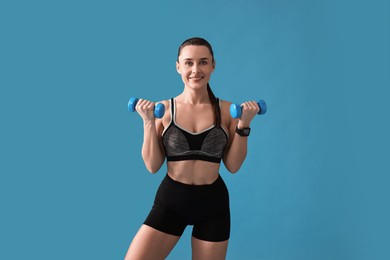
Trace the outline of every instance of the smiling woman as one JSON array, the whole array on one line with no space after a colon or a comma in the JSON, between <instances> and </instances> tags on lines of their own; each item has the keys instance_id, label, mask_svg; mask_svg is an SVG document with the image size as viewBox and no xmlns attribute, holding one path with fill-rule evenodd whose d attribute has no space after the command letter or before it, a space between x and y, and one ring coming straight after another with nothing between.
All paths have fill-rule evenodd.
<instances>
[{"instance_id":1,"label":"smiling woman","mask_svg":"<svg viewBox=\"0 0 390 260\"><path fill-rule=\"evenodd\" d=\"M183 82L189 87L194 88L199 88L207 84L213 71L214 71L215 64L207 47L201 46L188 46L183 49L179 59L176 64L178 73L181 74Z\"/></svg>"},{"instance_id":2,"label":"smiling woman","mask_svg":"<svg viewBox=\"0 0 390 260\"><path fill-rule=\"evenodd\" d=\"M177 71L181 76L184 86L183 92L176 97L162 102L170 113L166 113L161 119L156 119L153 114L154 103L149 101L140 99L135 107L144 122L144 140L142 148L142 156L147 169L153 173L158 171L166 159L168 171L157 192L153 207L145 221L131 243L125 259L165 259L169 254L183 233L187 225L193 225L192 240L192 253L193 259L225 259L230 235L230 211L228 190L219 172L220 164L222 160L229 172L236 173L246 158L248 137L240 135L236 128L249 127L251 121L259 110L256 102L247 102L243 104L242 116L238 119L232 119L229 112L230 102L217 99L208 84L215 67L214 55L210 44L202 38L192 38L183 42L179 49L176 65Z\"/></svg>"}]
</instances>

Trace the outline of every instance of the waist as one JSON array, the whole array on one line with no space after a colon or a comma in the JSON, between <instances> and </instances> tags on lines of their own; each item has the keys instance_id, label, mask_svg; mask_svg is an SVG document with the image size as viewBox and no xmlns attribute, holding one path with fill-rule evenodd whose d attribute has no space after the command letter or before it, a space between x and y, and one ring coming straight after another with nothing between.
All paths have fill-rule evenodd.
<instances>
[{"instance_id":1,"label":"waist","mask_svg":"<svg viewBox=\"0 0 390 260\"><path fill-rule=\"evenodd\" d=\"M168 175L174 180L186 184L195 185L199 185L210 184L218 178L219 172L220 164L203 161L193 160L187 161L167 161L167 168Z\"/></svg>"},{"instance_id":2,"label":"waist","mask_svg":"<svg viewBox=\"0 0 390 260\"><path fill-rule=\"evenodd\" d=\"M169 183L169 185L173 185L177 187L180 187L184 189L193 189L191 188L198 189L209 189L215 186L216 186L220 185L221 181L223 184L223 182L222 178L218 172L217 176L209 183L200 184L186 183L176 180L171 176L167 173L164 179L165 182Z\"/></svg>"}]
</instances>

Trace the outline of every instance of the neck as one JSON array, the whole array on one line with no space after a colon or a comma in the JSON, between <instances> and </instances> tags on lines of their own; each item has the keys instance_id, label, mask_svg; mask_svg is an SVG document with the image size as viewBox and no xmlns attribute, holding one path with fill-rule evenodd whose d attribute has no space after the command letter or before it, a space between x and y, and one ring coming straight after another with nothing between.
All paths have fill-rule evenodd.
<instances>
[{"instance_id":1,"label":"neck","mask_svg":"<svg viewBox=\"0 0 390 260\"><path fill-rule=\"evenodd\" d=\"M178 96L178 98L180 102L194 105L203 104L209 104L210 102L209 94L208 93L207 88L198 89L196 90L189 88L185 87L183 92Z\"/></svg>"}]
</instances>

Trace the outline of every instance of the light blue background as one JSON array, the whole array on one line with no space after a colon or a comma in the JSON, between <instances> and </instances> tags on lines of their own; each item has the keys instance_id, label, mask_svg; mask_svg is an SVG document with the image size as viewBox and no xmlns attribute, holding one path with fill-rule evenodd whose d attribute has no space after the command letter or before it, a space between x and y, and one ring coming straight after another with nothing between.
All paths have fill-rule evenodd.
<instances>
[{"instance_id":1,"label":"light blue background","mask_svg":"<svg viewBox=\"0 0 390 260\"><path fill-rule=\"evenodd\" d=\"M141 159L142 123L138 115L128 113L126 105L132 95L157 101L175 96L182 91L183 85L175 69L176 50L182 41L193 36L206 37L214 47L217 66L210 83L216 95L223 99L238 102L255 99L265 99L269 107L267 114L253 121L247 160L238 174L230 175L223 166L220 172L230 189L232 216L232 233L227 259L368 259L390 259L389 246L389 125L388 104L390 80L390 1L312 1L308 0L240 1L41 1L1 1L0 6L0 153L0 219L0 259L122 259L133 237L151 208L155 192L166 170L165 166L154 176L147 172ZM168 259L190 259L190 227Z\"/></svg>"}]
</instances>

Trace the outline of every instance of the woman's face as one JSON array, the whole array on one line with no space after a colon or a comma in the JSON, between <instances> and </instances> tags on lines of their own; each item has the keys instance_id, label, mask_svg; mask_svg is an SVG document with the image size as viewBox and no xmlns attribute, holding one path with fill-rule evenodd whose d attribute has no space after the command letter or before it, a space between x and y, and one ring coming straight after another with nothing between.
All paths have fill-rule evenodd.
<instances>
[{"instance_id":1,"label":"woman's face","mask_svg":"<svg viewBox=\"0 0 390 260\"><path fill-rule=\"evenodd\" d=\"M211 75L214 70L215 64L209 50L206 46L186 45L181 51L176 67L178 72L181 76L185 86L189 87L193 89L198 89L207 87Z\"/></svg>"}]
</instances>

